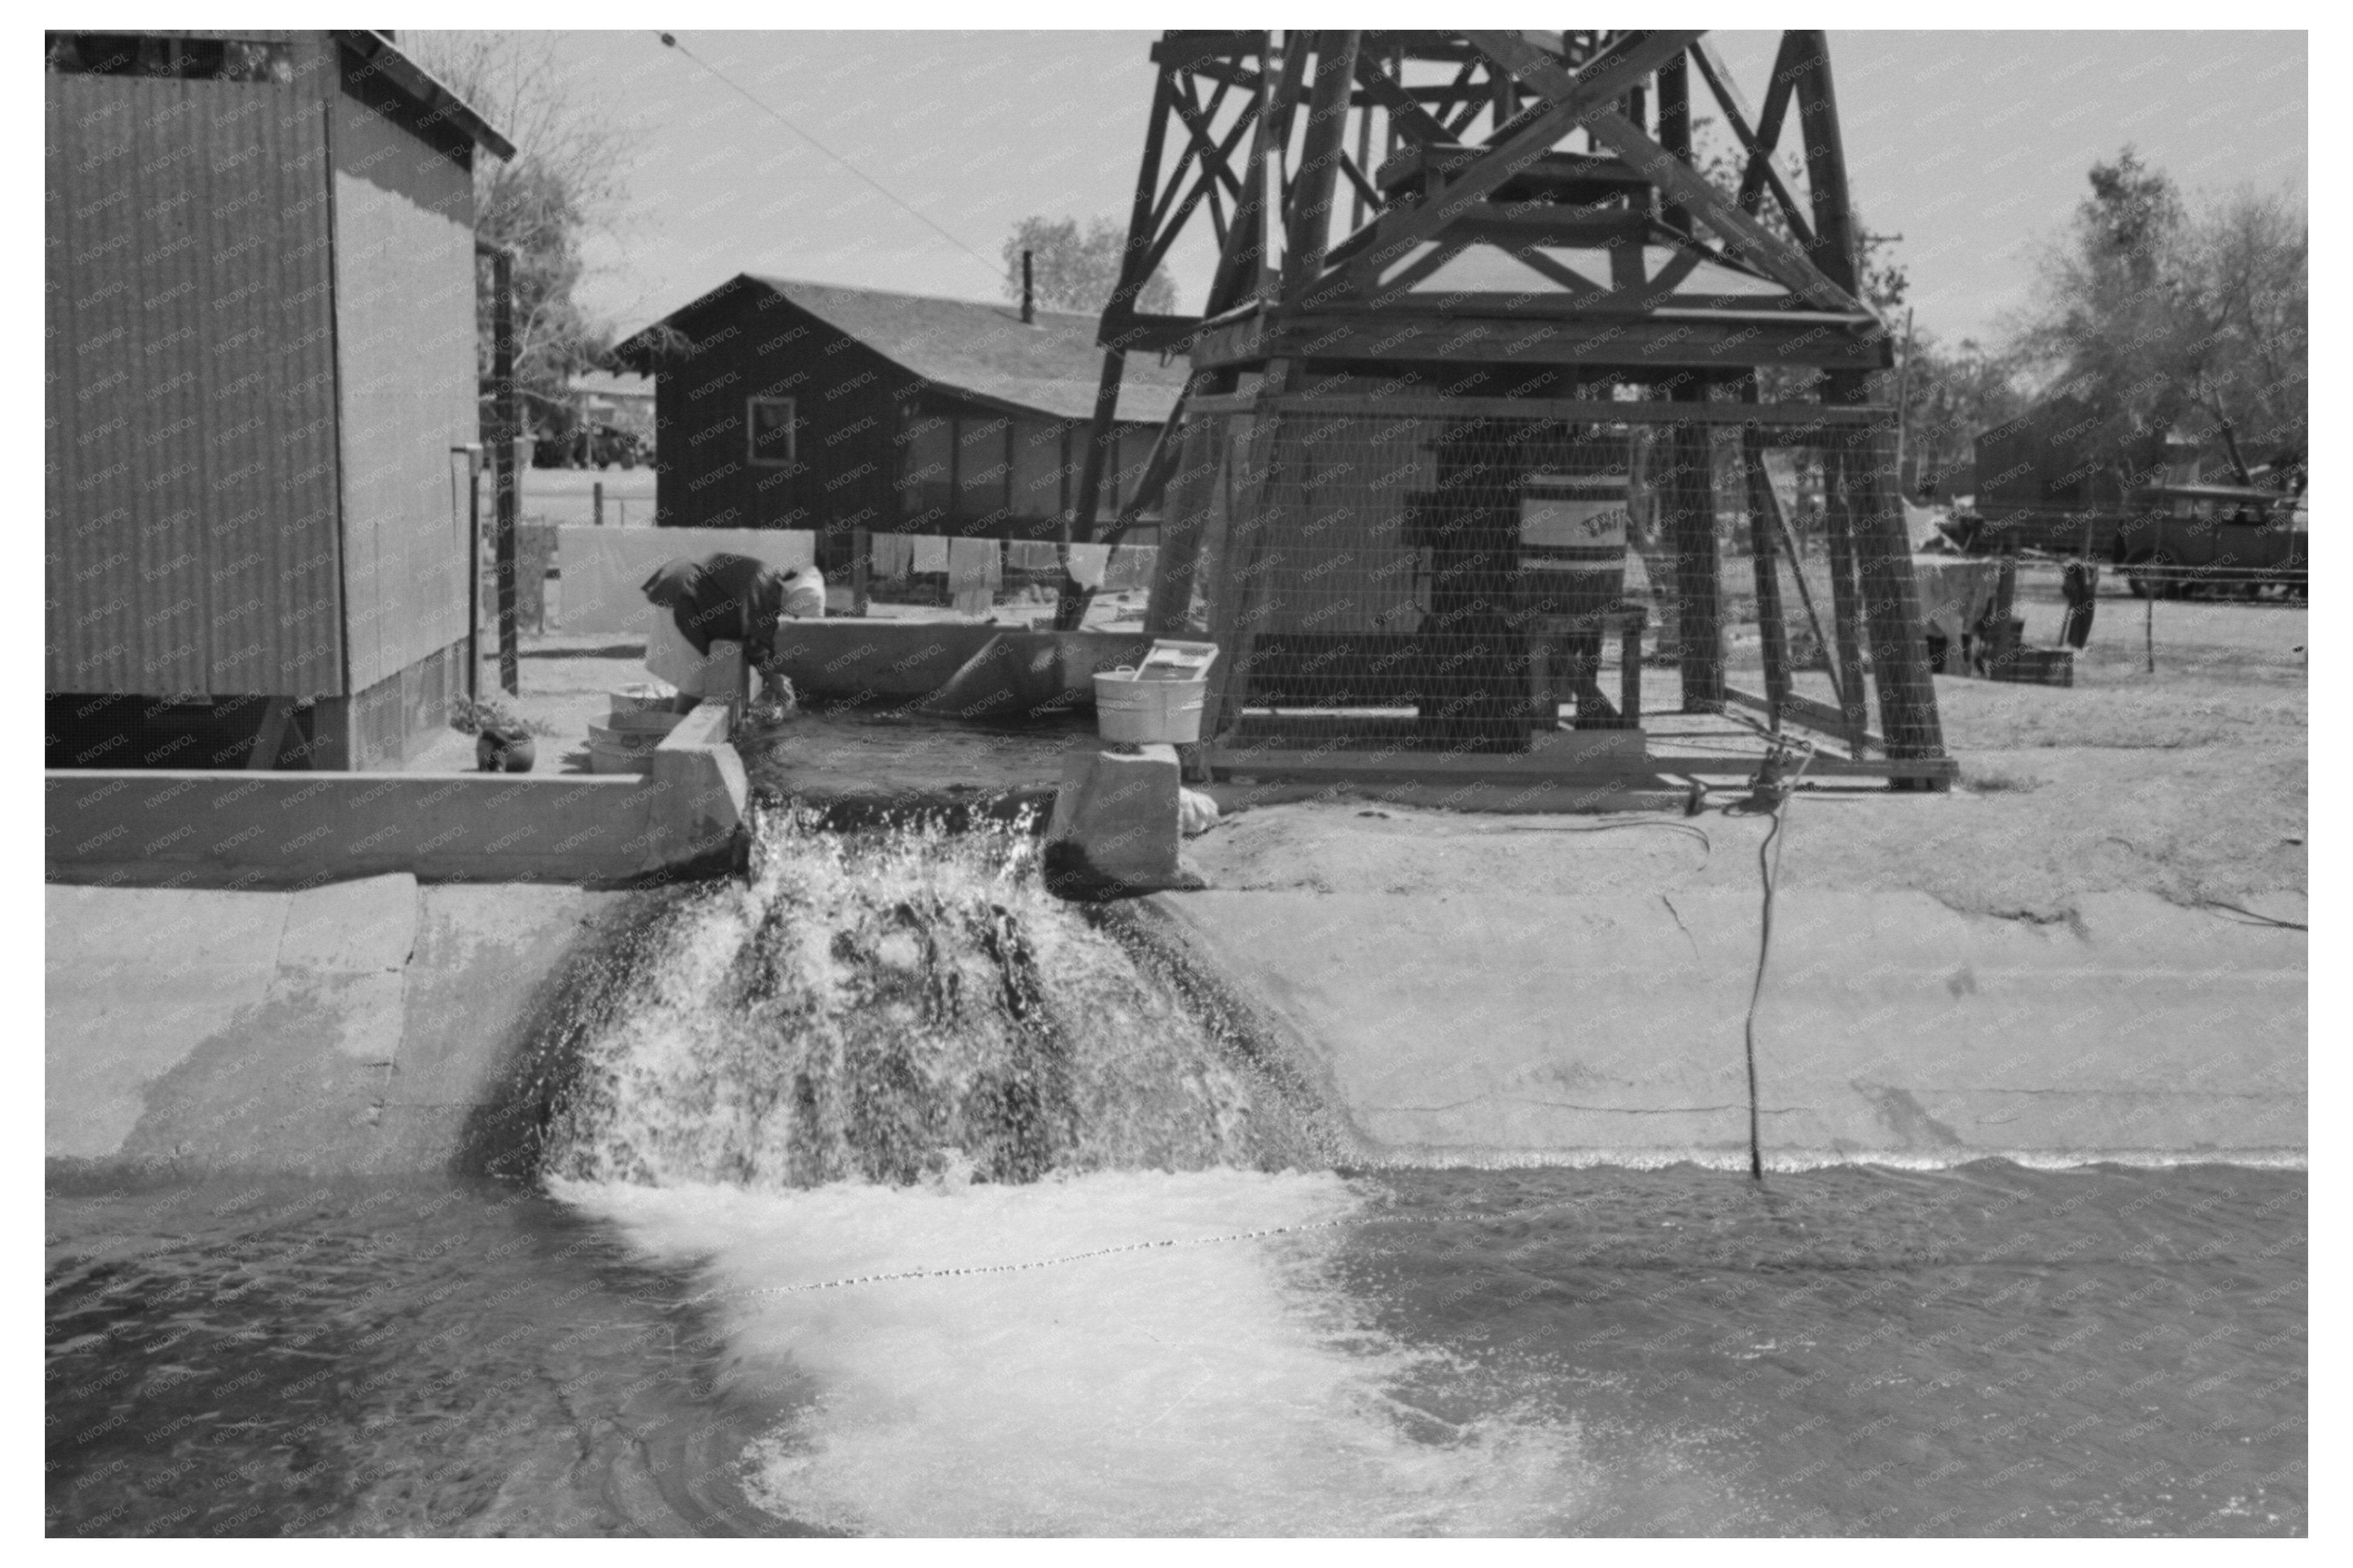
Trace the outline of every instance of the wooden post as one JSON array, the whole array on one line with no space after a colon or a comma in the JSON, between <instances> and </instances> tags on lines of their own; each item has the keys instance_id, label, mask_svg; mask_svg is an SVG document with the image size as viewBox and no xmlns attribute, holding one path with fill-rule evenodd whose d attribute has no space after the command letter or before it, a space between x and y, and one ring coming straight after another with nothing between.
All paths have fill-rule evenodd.
<instances>
[{"instance_id":1,"label":"wooden post","mask_svg":"<svg viewBox=\"0 0 2353 1568\"><path fill-rule=\"evenodd\" d=\"M1857 758L1863 755L1862 737L1869 728L1861 625L1862 619L1853 544L1857 503L1851 488L1852 477L1845 450L1825 449L1819 453L1824 471L1825 532L1831 581L1836 689L1851 747Z\"/></svg>"},{"instance_id":2,"label":"wooden post","mask_svg":"<svg viewBox=\"0 0 2353 1568\"><path fill-rule=\"evenodd\" d=\"M1988 647L1983 651L1987 662L1987 673L1990 678L1999 665L2012 662L2019 644L2010 638L2010 624L2014 611L2018 555L2018 539L2014 534L2005 540L2000 560L1995 590L1988 620Z\"/></svg>"},{"instance_id":3,"label":"wooden post","mask_svg":"<svg viewBox=\"0 0 2353 1568\"><path fill-rule=\"evenodd\" d=\"M871 533L861 528L852 530L852 556L850 580L851 596L850 615L860 618L867 616L869 604L871 560Z\"/></svg>"},{"instance_id":4,"label":"wooden post","mask_svg":"<svg viewBox=\"0 0 2353 1568\"><path fill-rule=\"evenodd\" d=\"M468 657L466 694L470 702L478 701L481 657L480 640L481 586L480 577L482 546L480 520L480 443L462 449L466 455L468 513L467 517L468 576Z\"/></svg>"},{"instance_id":5,"label":"wooden post","mask_svg":"<svg viewBox=\"0 0 2353 1568\"><path fill-rule=\"evenodd\" d=\"M1331 30L1314 34L1316 65L1301 164L1293 183L1283 266L1286 302L1296 303L1323 270L1329 246L1332 202L1345 144L1345 123L1361 34L1352 30Z\"/></svg>"},{"instance_id":6,"label":"wooden post","mask_svg":"<svg viewBox=\"0 0 2353 1568\"><path fill-rule=\"evenodd\" d=\"M522 435L515 372L515 346L511 252L496 247L477 246L491 256L493 281L492 379L497 429L492 444L495 506L494 560L501 686L510 695L519 694L516 532L519 496L514 449Z\"/></svg>"},{"instance_id":7,"label":"wooden post","mask_svg":"<svg viewBox=\"0 0 2353 1568\"><path fill-rule=\"evenodd\" d=\"M1765 465L1763 434L1756 427L1747 427L1742 434L1743 465L1764 674L1770 727L1778 734L1792 685L1788 641L1775 558L1774 514L1778 506ZM1752 376L1746 389L1749 400L1756 401L1757 386Z\"/></svg>"},{"instance_id":8,"label":"wooden post","mask_svg":"<svg viewBox=\"0 0 2353 1568\"><path fill-rule=\"evenodd\" d=\"M1683 684L1683 713L1720 714L1725 706L1721 588L1707 427L1694 423L1678 423L1668 428L1669 465L1663 494L1670 512L1678 608L1678 639ZM1693 402L1705 399L1704 387L1687 385L1675 388L1673 401Z\"/></svg>"},{"instance_id":9,"label":"wooden post","mask_svg":"<svg viewBox=\"0 0 2353 1568\"><path fill-rule=\"evenodd\" d=\"M1243 472L1239 476L1222 548L1219 551L1210 606L1210 635L1221 652L1211 670L1203 715L1202 739L1207 744L1232 724L1248 692L1249 663L1253 653L1265 573L1258 567L1266 539L1269 504L1282 478L1273 472L1276 438L1282 420L1273 403L1288 388L1292 362L1281 359L1269 362L1263 376Z\"/></svg>"},{"instance_id":10,"label":"wooden post","mask_svg":"<svg viewBox=\"0 0 2353 1568\"><path fill-rule=\"evenodd\" d=\"M602 527L605 518L605 498L603 482L599 481L592 482L592 524Z\"/></svg>"},{"instance_id":11,"label":"wooden post","mask_svg":"<svg viewBox=\"0 0 2353 1568\"><path fill-rule=\"evenodd\" d=\"M1665 151L1688 165L1692 161L1692 128L1688 53L1681 50L1658 69L1658 141ZM1661 217L1665 226L1687 236L1693 227L1688 212L1679 204L1668 202L1662 207Z\"/></svg>"},{"instance_id":12,"label":"wooden post","mask_svg":"<svg viewBox=\"0 0 2353 1568\"><path fill-rule=\"evenodd\" d=\"M1895 474L1878 448L1884 438L1875 433L1840 447L1834 464L1844 481L1834 488L1844 503L1831 507L1834 588L1846 586L1851 604L1858 590L1868 621L1884 736L1890 759L1932 758L1945 756L1919 603ZM1819 30L1791 32L1798 64L1793 85L1807 154L1815 239L1812 260L1826 278L1860 299L1860 238L1854 228L1826 37ZM1852 405L1867 400L1868 375L1842 370L1826 376L1824 401ZM1859 579L1850 587L1835 557L1843 549ZM1860 706L1859 683L1847 706ZM1841 643L1852 633L1842 624Z\"/></svg>"}]
</instances>

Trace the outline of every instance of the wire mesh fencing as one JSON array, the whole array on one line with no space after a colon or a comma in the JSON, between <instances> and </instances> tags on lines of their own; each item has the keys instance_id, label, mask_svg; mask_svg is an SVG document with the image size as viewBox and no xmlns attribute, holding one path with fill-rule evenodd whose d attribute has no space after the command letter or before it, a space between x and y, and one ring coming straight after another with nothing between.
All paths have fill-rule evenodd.
<instances>
[{"instance_id":1,"label":"wire mesh fencing","mask_svg":"<svg viewBox=\"0 0 2353 1568\"><path fill-rule=\"evenodd\" d=\"M1805 432L1696 422L1344 411L1289 407L1191 420L1169 493L1164 567L1147 622L1155 632L1213 638L1228 652L1215 723L1256 736L1443 751L1523 752L1547 732L1624 727L1663 701L1689 712L1721 710L1731 677L1763 684L1764 666L1829 669L1851 709L1876 680L1890 753L1940 754L1916 591L1894 501L1892 441L1872 428Z\"/></svg>"}]
</instances>

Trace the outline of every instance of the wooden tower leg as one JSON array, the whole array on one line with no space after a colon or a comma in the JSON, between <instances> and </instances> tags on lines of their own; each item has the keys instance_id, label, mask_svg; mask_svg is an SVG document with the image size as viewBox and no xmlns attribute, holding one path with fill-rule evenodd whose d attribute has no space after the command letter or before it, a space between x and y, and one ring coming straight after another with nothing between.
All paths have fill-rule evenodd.
<instances>
[{"instance_id":1,"label":"wooden tower leg","mask_svg":"<svg viewBox=\"0 0 2353 1568\"><path fill-rule=\"evenodd\" d=\"M1869 621L1886 744L1893 759L1940 758L1944 753L1910 556L1892 461L1882 461L1877 435L1862 445L1843 447L1832 458L1832 527L1834 586L1852 599L1857 594L1848 574L1855 571ZM1860 297L1859 245L1853 224L1826 37L1819 31L1792 31L1785 40L1785 52L1794 56L1793 88L1807 152L1817 265L1832 281ZM1849 663L1846 645L1853 639L1848 609L1839 610L1841 666L1852 672L1841 692L1852 725L1861 702L1859 659ZM1848 405L1865 400L1868 379L1863 372L1834 372L1826 378L1825 402Z\"/></svg>"},{"instance_id":2,"label":"wooden tower leg","mask_svg":"<svg viewBox=\"0 0 2353 1568\"><path fill-rule=\"evenodd\" d=\"M1743 466L1766 692L1771 726L1778 733L1792 687L1787 635L1777 569L1772 508L1776 505L1766 468L1761 433L1752 429L1743 433Z\"/></svg>"},{"instance_id":3,"label":"wooden tower leg","mask_svg":"<svg viewBox=\"0 0 2353 1568\"><path fill-rule=\"evenodd\" d=\"M1862 736L1869 728L1862 631L1862 614L1857 581L1854 540L1856 496L1852 485L1852 474L1843 451L1827 447L1818 453L1823 465L1826 533L1831 581L1834 652L1838 694L1851 749L1858 758L1863 754Z\"/></svg>"},{"instance_id":4,"label":"wooden tower leg","mask_svg":"<svg viewBox=\"0 0 2353 1568\"><path fill-rule=\"evenodd\" d=\"M1706 426L1693 423L1671 426L1666 441L1670 457L1662 493L1670 512L1679 616L1679 647L1683 690L1682 711L1687 714L1722 713L1725 708L1725 651L1719 556L1716 538L1711 460ZM1696 400L1705 396L1704 387L1678 388L1677 400Z\"/></svg>"},{"instance_id":5,"label":"wooden tower leg","mask_svg":"<svg viewBox=\"0 0 2353 1568\"><path fill-rule=\"evenodd\" d=\"M1874 430L1865 444L1849 448L1843 455L1853 511L1854 551L1867 615L1883 735L1891 759L1935 758L1945 756L1936 694L1928 667L1921 607L1896 484L1890 435Z\"/></svg>"},{"instance_id":6,"label":"wooden tower leg","mask_svg":"<svg viewBox=\"0 0 2353 1568\"><path fill-rule=\"evenodd\" d=\"M1273 402L1287 389L1292 371L1290 360L1271 360L1263 376L1243 471L1239 475L1223 548L1219 552L1210 605L1210 639L1219 647L1219 657L1210 669L1201 729L1205 744L1232 727L1247 698L1257 633L1267 609L1266 572L1260 566L1282 477L1275 472L1276 442L1282 422Z\"/></svg>"}]
</instances>

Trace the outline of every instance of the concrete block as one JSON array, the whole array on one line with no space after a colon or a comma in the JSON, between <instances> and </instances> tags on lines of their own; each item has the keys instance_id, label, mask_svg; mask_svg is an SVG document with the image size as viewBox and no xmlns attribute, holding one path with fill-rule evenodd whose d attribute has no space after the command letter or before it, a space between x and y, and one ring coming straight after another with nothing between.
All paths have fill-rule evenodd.
<instances>
[{"instance_id":1,"label":"concrete block","mask_svg":"<svg viewBox=\"0 0 2353 1568\"><path fill-rule=\"evenodd\" d=\"M648 833L655 847L650 865L681 866L730 853L741 843L748 823L749 783L741 758L730 742L728 713L723 704L704 702L689 714L657 747L647 785L651 800Z\"/></svg>"},{"instance_id":2,"label":"concrete block","mask_svg":"<svg viewBox=\"0 0 2353 1568\"><path fill-rule=\"evenodd\" d=\"M1045 858L1049 885L1065 896L1094 896L1163 889L1198 888L1204 884L1179 861L1179 770L1173 747L1151 748L1157 755L1124 755L1088 749L1069 756L1048 832Z\"/></svg>"}]
</instances>

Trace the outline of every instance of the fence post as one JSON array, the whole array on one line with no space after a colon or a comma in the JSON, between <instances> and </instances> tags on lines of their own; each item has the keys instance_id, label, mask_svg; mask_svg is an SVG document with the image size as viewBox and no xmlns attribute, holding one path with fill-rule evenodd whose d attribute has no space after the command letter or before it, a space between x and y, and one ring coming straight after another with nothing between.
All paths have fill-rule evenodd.
<instances>
[{"instance_id":1,"label":"fence post","mask_svg":"<svg viewBox=\"0 0 2353 1568\"><path fill-rule=\"evenodd\" d=\"M862 619L868 614L870 588L871 547L871 533L861 528L852 530L850 586L851 593L850 615Z\"/></svg>"},{"instance_id":2,"label":"fence post","mask_svg":"<svg viewBox=\"0 0 2353 1568\"><path fill-rule=\"evenodd\" d=\"M592 524L601 527L604 524L604 487L600 480L592 483Z\"/></svg>"}]
</instances>

